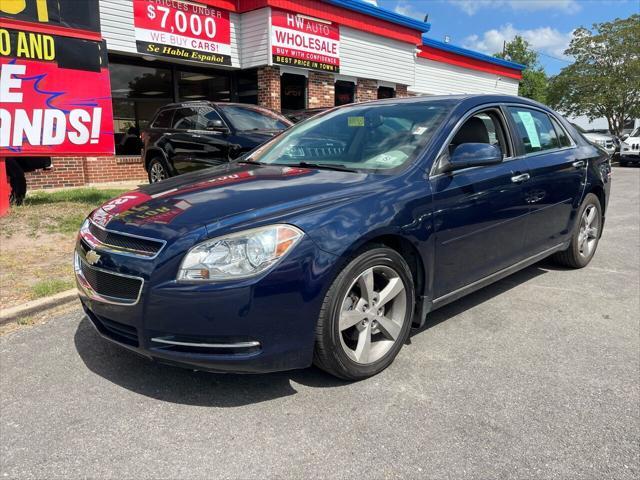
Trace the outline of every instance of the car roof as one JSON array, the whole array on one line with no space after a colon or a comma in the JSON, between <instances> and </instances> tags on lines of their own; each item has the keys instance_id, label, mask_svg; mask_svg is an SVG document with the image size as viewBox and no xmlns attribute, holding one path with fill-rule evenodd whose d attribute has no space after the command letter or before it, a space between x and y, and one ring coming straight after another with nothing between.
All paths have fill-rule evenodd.
<instances>
[{"instance_id":1,"label":"car roof","mask_svg":"<svg viewBox=\"0 0 640 480\"><path fill-rule=\"evenodd\" d=\"M537 107L550 112L552 111L548 106L527 98L514 95L498 94L454 94L452 95L426 95L410 97L381 99L343 105L339 107L315 107L321 110L326 110L336 108L348 108L352 106L367 104L406 104L443 101L453 101L457 106L464 103L467 107L471 108L486 103L514 103ZM159 108L158 112L168 109L175 108L203 105L214 106L237 106L270 109L253 104L226 102L216 102L204 100L191 101L171 103Z\"/></svg>"},{"instance_id":2,"label":"car roof","mask_svg":"<svg viewBox=\"0 0 640 480\"><path fill-rule=\"evenodd\" d=\"M500 94L454 94L450 95L426 95L400 98L396 97L392 98L377 100L372 100L364 103L394 104L399 103L419 103L427 101L441 101L452 100L458 103L466 102L473 103L515 103L526 104L543 108L550 109L547 106L533 100L527 98L514 95Z\"/></svg>"},{"instance_id":3,"label":"car roof","mask_svg":"<svg viewBox=\"0 0 640 480\"><path fill-rule=\"evenodd\" d=\"M177 102L166 104L159 108L159 110L163 110L168 109L185 107L202 106L236 106L249 107L260 108L268 110L267 108L258 105L252 104L233 102L217 102L205 100L194 100L192 101Z\"/></svg>"}]
</instances>

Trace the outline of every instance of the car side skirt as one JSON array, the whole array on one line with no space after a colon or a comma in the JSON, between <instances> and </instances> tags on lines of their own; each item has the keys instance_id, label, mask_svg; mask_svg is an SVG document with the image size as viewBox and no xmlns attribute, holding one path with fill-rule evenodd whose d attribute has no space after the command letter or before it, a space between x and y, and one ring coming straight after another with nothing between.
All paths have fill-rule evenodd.
<instances>
[{"instance_id":1,"label":"car side skirt","mask_svg":"<svg viewBox=\"0 0 640 480\"><path fill-rule=\"evenodd\" d=\"M570 242L565 242L536 254L506 268L458 289L444 295L433 300L430 307L427 311L432 311L461 298L462 297L502 279L543 259L557 252L564 250L568 247Z\"/></svg>"}]
</instances>

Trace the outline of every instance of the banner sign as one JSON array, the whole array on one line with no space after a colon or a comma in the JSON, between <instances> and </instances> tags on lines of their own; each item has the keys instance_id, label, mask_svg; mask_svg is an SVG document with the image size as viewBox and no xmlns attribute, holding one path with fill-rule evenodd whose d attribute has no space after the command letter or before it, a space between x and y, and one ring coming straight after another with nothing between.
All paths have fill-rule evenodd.
<instances>
[{"instance_id":1,"label":"banner sign","mask_svg":"<svg viewBox=\"0 0 640 480\"><path fill-rule=\"evenodd\" d=\"M316 20L308 17L272 8L271 27L272 63L338 73L340 65L339 49L340 45L340 32L338 24L320 19Z\"/></svg>"},{"instance_id":2,"label":"banner sign","mask_svg":"<svg viewBox=\"0 0 640 480\"><path fill-rule=\"evenodd\" d=\"M9 19L53 26L84 30L100 34L99 0L0 0L0 16Z\"/></svg>"},{"instance_id":3,"label":"banner sign","mask_svg":"<svg viewBox=\"0 0 640 480\"><path fill-rule=\"evenodd\" d=\"M104 43L0 27L0 143L0 156L40 155L45 156L74 155L114 155L113 119L109 76Z\"/></svg>"},{"instance_id":4,"label":"banner sign","mask_svg":"<svg viewBox=\"0 0 640 480\"><path fill-rule=\"evenodd\" d=\"M137 51L147 55L177 58L210 64L231 65L231 40L229 12L202 5L174 0L134 0L134 20Z\"/></svg>"}]
</instances>

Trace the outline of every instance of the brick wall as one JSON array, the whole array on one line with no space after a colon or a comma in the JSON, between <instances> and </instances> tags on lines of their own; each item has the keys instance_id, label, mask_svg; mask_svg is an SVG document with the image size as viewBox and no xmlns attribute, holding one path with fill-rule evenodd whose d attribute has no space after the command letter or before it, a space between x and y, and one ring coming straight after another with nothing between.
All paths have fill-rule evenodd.
<instances>
[{"instance_id":1,"label":"brick wall","mask_svg":"<svg viewBox=\"0 0 640 480\"><path fill-rule=\"evenodd\" d=\"M408 90L408 85L396 84L396 97L402 98L409 97Z\"/></svg>"},{"instance_id":2,"label":"brick wall","mask_svg":"<svg viewBox=\"0 0 640 480\"><path fill-rule=\"evenodd\" d=\"M376 80L358 78L357 82L356 91L356 101L360 102L372 100L377 100L377 95L378 85Z\"/></svg>"},{"instance_id":3,"label":"brick wall","mask_svg":"<svg viewBox=\"0 0 640 480\"><path fill-rule=\"evenodd\" d=\"M138 155L133 157L52 157L52 168L48 170L40 170L26 174L28 189L32 190L37 189L83 186L87 184L136 180L145 180L147 176L142 160Z\"/></svg>"},{"instance_id":4,"label":"brick wall","mask_svg":"<svg viewBox=\"0 0 640 480\"><path fill-rule=\"evenodd\" d=\"M308 108L333 107L335 103L335 84L333 75L323 72L318 72L310 71L308 78L308 91L307 95L308 99Z\"/></svg>"},{"instance_id":5,"label":"brick wall","mask_svg":"<svg viewBox=\"0 0 640 480\"><path fill-rule=\"evenodd\" d=\"M281 97L280 72L279 67L270 66L266 66L258 69L258 105L277 111L281 111Z\"/></svg>"}]
</instances>

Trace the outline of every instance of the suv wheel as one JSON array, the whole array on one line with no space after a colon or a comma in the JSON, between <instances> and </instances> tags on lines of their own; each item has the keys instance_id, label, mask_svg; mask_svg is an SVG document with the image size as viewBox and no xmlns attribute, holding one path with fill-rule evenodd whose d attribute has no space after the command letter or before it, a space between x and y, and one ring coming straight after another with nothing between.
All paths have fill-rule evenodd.
<instances>
[{"instance_id":1,"label":"suv wheel","mask_svg":"<svg viewBox=\"0 0 640 480\"><path fill-rule=\"evenodd\" d=\"M380 246L373 246L353 258L334 281L325 298L317 324L314 363L320 368L338 377L351 380L359 380L379 373L392 363L408 336L414 309L415 296L412 274L403 257L394 250Z\"/></svg>"},{"instance_id":2,"label":"suv wheel","mask_svg":"<svg viewBox=\"0 0 640 480\"><path fill-rule=\"evenodd\" d=\"M153 158L150 162L148 168L148 173L149 183L156 183L170 177L169 171L163 159L159 158Z\"/></svg>"}]
</instances>

